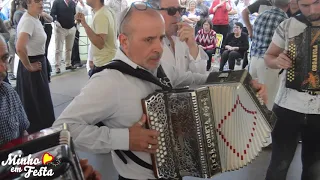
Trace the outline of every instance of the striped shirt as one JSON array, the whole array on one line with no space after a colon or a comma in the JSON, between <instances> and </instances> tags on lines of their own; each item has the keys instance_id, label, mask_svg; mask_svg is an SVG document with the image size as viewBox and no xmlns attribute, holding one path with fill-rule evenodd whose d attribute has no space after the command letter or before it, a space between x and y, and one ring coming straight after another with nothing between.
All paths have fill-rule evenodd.
<instances>
[{"instance_id":1,"label":"striped shirt","mask_svg":"<svg viewBox=\"0 0 320 180\"><path fill-rule=\"evenodd\" d=\"M1 83L0 81L0 145L4 144L23 135L23 133L29 126L29 122L26 115L23 107L19 97L15 90L7 83L3 82Z\"/></svg>"},{"instance_id":2,"label":"striped shirt","mask_svg":"<svg viewBox=\"0 0 320 180\"><path fill-rule=\"evenodd\" d=\"M282 10L280 8L274 7L270 10L268 10L259 15L255 21L253 28L253 35L251 47L251 56L262 57L263 57L270 44L271 43L274 32L278 26L281 22L288 18L287 14Z\"/></svg>"}]
</instances>

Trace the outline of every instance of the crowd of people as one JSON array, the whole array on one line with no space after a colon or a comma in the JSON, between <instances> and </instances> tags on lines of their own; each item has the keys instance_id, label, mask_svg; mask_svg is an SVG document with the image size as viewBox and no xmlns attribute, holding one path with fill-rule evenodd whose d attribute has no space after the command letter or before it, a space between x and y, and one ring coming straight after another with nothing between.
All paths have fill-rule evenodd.
<instances>
[{"instance_id":1,"label":"crowd of people","mask_svg":"<svg viewBox=\"0 0 320 180\"><path fill-rule=\"evenodd\" d=\"M251 59L241 68L247 68L254 79L251 83L267 103L268 96L268 108L274 112L278 118L272 133L272 156L265 180L285 180L298 143L298 137L302 138L302 161L303 167L302 180L314 180L320 177L319 171L320 153L320 95L313 95L286 87L286 70L292 67L292 61L287 54L287 42L302 33L308 25L316 26L320 24L320 4L313 0L258 0L252 3L246 0L215 0L211 1L196 0L148 0L130 4L120 1L86 0L86 2L69 0L54 0L52 3L40 0L13 0L9 25L0 25L1 35L0 44L0 145L29 133L33 133L45 128L67 123L77 149L94 153L112 153L113 163L119 175L119 180L138 179L155 179L153 171L133 162L125 163L115 150L131 151L141 160L151 164L150 153L155 153L158 147L158 131L143 128L147 118L143 113L140 102L144 98L159 88L166 89L183 86L204 84L211 69L211 57L217 52L221 53L220 72L227 62L231 71L239 59ZM83 27L90 42L88 58L90 80L86 85L56 120L49 87L51 66L47 56L52 31L55 38L55 73L61 73L61 61L63 56L66 70L72 70L82 66L79 55L79 26ZM108 69L111 60L118 60L122 66L135 72L143 74L144 78L157 79L153 83L134 77L118 70ZM12 62L14 53L19 57L17 77L7 72L7 62L9 71L13 71ZM224 35L223 42L220 51L216 50L216 33ZM11 80L17 78L15 90L9 83L7 79L8 73ZM88 7L93 14L92 23L87 21ZM84 166L88 169L87 161L81 161ZM91 174L96 172L89 168ZM64 48L65 55L61 56ZM299 21L303 17L305 22Z\"/></svg>"}]
</instances>

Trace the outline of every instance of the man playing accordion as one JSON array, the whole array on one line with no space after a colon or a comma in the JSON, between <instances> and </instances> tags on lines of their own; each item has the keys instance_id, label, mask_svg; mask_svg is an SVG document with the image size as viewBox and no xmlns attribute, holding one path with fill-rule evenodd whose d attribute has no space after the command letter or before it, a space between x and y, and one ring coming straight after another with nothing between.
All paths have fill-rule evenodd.
<instances>
[{"instance_id":1,"label":"man playing accordion","mask_svg":"<svg viewBox=\"0 0 320 180\"><path fill-rule=\"evenodd\" d=\"M302 14L283 21L276 30L271 43L265 55L265 62L270 68L277 69L283 69L280 79L280 85L273 109L278 118L272 134L272 139L273 145L271 162L267 173L266 180L285 180L291 162L295 153L298 142L299 135L301 135L302 141L302 164L303 168L302 175L302 180L319 179L319 170L315 167L319 167L320 153L320 106L319 83L319 60L318 47L320 31L316 26L320 26L320 5L319 0L297 0Z\"/></svg>"},{"instance_id":2,"label":"man playing accordion","mask_svg":"<svg viewBox=\"0 0 320 180\"><path fill-rule=\"evenodd\" d=\"M116 150L131 151L144 162L151 163L150 153L155 153L158 147L158 139L159 133L155 130L150 130L143 128L147 118L143 113L141 104L141 100L161 87L163 88L172 85L172 87L183 86L194 84L202 84L207 80L207 75L185 72L160 60L163 52L163 39L165 35L165 23L163 17L146 3L138 2L133 4L122 12L119 38L121 47L117 52L115 58L117 62L140 73L143 77L140 79L113 69L106 69L98 73L94 74L82 91L65 110L54 124L55 126L63 123L67 123L76 146L87 151L97 153L107 153L112 152L113 160L114 165L120 175L118 179L155 179L152 170L143 167L129 159L123 160L116 152ZM162 85L156 85L150 82L142 80L144 78L151 78L165 72L168 78L160 80ZM260 95L265 95L264 88L261 84L256 83L254 87L259 90ZM182 32L182 38L189 42L195 40L186 38L190 32ZM104 124L100 127L95 125L100 122ZM178 12L176 10L176 16L180 16Z\"/></svg>"}]
</instances>

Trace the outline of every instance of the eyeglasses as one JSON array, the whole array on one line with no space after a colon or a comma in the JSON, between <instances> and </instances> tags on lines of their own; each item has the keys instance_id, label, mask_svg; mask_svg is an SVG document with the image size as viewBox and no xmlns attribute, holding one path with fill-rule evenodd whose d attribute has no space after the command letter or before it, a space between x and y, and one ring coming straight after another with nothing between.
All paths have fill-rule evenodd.
<instances>
[{"instance_id":1,"label":"eyeglasses","mask_svg":"<svg viewBox=\"0 0 320 180\"><path fill-rule=\"evenodd\" d=\"M186 8L181 7L175 8L177 7L170 7L166 8L161 8L158 10L166 10L168 15L171 16L177 15L176 14L178 11L181 16L185 14L186 10Z\"/></svg>"},{"instance_id":2,"label":"eyeglasses","mask_svg":"<svg viewBox=\"0 0 320 180\"><path fill-rule=\"evenodd\" d=\"M134 2L133 2L129 8L128 8L123 16L123 17L120 22L119 30L120 32L120 29L124 20L125 20L128 14L132 8L133 7L138 10L140 11L144 11L148 8L150 8L154 9L148 2L138 1Z\"/></svg>"}]
</instances>

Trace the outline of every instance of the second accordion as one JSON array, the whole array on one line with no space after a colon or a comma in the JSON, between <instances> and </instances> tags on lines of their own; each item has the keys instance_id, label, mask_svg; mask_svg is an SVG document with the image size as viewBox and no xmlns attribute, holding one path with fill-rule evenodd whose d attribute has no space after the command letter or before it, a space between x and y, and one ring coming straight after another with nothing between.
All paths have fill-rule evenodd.
<instances>
[{"instance_id":1,"label":"second accordion","mask_svg":"<svg viewBox=\"0 0 320 180\"><path fill-rule=\"evenodd\" d=\"M292 68L287 70L286 79L286 87L297 90L301 92L308 92L312 94L320 94L320 53L319 55L320 47L320 27L308 26L304 32L294 37L289 39L288 48L288 54L292 62Z\"/></svg>"},{"instance_id":2,"label":"second accordion","mask_svg":"<svg viewBox=\"0 0 320 180\"><path fill-rule=\"evenodd\" d=\"M266 144L269 137L276 118L258 98L255 90L250 86L251 77L246 70L236 71L211 73L205 86L167 91L159 91L152 94L142 100L142 105L147 116L147 124L148 128L156 130L160 132L159 141L159 147L155 155L151 155L155 177L166 179L181 179L181 177L188 176L204 178L210 178L219 173L236 170L247 165L255 159L258 154Z\"/></svg>"}]
</instances>

